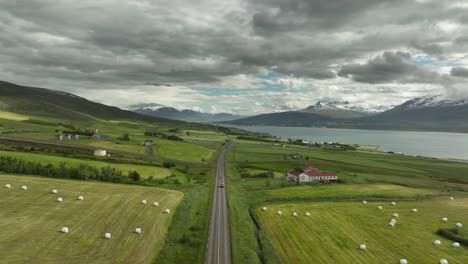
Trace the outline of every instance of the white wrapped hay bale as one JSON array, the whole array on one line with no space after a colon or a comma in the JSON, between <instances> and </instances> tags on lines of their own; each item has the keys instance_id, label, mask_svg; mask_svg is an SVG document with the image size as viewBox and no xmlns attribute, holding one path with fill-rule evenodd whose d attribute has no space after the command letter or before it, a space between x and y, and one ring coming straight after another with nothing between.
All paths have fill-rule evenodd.
<instances>
[{"instance_id":1,"label":"white wrapped hay bale","mask_svg":"<svg viewBox=\"0 0 468 264\"><path fill-rule=\"evenodd\" d=\"M395 202L391 202L392 207L393 206L396 206L398 204Z\"/></svg>"},{"instance_id":2,"label":"white wrapped hay bale","mask_svg":"<svg viewBox=\"0 0 468 264\"><path fill-rule=\"evenodd\" d=\"M135 231L135 233L140 234L141 234L141 228L136 228Z\"/></svg>"},{"instance_id":3,"label":"white wrapped hay bale","mask_svg":"<svg viewBox=\"0 0 468 264\"><path fill-rule=\"evenodd\" d=\"M52 194L57 194L57 190L55 189L53 189L52 192Z\"/></svg>"},{"instance_id":4,"label":"white wrapped hay bale","mask_svg":"<svg viewBox=\"0 0 468 264\"><path fill-rule=\"evenodd\" d=\"M166 209L164 212L167 214L170 214L170 209Z\"/></svg>"},{"instance_id":5,"label":"white wrapped hay bale","mask_svg":"<svg viewBox=\"0 0 468 264\"><path fill-rule=\"evenodd\" d=\"M408 264L408 261L405 259L400 259L400 264Z\"/></svg>"},{"instance_id":6,"label":"white wrapped hay bale","mask_svg":"<svg viewBox=\"0 0 468 264\"><path fill-rule=\"evenodd\" d=\"M434 245L441 245L441 241L440 240L436 240L432 243L434 243Z\"/></svg>"},{"instance_id":7,"label":"white wrapped hay bale","mask_svg":"<svg viewBox=\"0 0 468 264\"><path fill-rule=\"evenodd\" d=\"M267 207L262 207L262 211L267 211Z\"/></svg>"},{"instance_id":8,"label":"white wrapped hay bale","mask_svg":"<svg viewBox=\"0 0 468 264\"><path fill-rule=\"evenodd\" d=\"M448 264L448 261L445 259L441 259L440 262L440 264Z\"/></svg>"},{"instance_id":9,"label":"white wrapped hay bale","mask_svg":"<svg viewBox=\"0 0 468 264\"><path fill-rule=\"evenodd\" d=\"M63 200L62 196L61 198L60 196L58 199L57 197L57 202L62 202Z\"/></svg>"},{"instance_id":10,"label":"white wrapped hay bale","mask_svg":"<svg viewBox=\"0 0 468 264\"><path fill-rule=\"evenodd\" d=\"M394 222L389 222L389 224L387 225L394 227L396 223Z\"/></svg>"},{"instance_id":11,"label":"white wrapped hay bale","mask_svg":"<svg viewBox=\"0 0 468 264\"><path fill-rule=\"evenodd\" d=\"M450 200L454 200L454 197L450 197Z\"/></svg>"},{"instance_id":12,"label":"white wrapped hay bale","mask_svg":"<svg viewBox=\"0 0 468 264\"><path fill-rule=\"evenodd\" d=\"M460 223L456 223L456 227L462 228L460 227L464 226Z\"/></svg>"},{"instance_id":13,"label":"white wrapped hay bale","mask_svg":"<svg viewBox=\"0 0 468 264\"><path fill-rule=\"evenodd\" d=\"M398 222L394 219L391 219L390 222L392 222L396 223Z\"/></svg>"},{"instance_id":14,"label":"white wrapped hay bale","mask_svg":"<svg viewBox=\"0 0 468 264\"><path fill-rule=\"evenodd\" d=\"M367 204L367 201L365 200L361 202L364 204Z\"/></svg>"},{"instance_id":15,"label":"white wrapped hay bale","mask_svg":"<svg viewBox=\"0 0 468 264\"><path fill-rule=\"evenodd\" d=\"M419 211L415 208L414 207L411 211L415 213Z\"/></svg>"},{"instance_id":16,"label":"white wrapped hay bale","mask_svg":"<svg viewBox=\"0 0 468 264\"><path fill-rule=\"evenodd\" d=\"M78 196L78 198L76 199L80 200L84 200L84 197L82 196Z\"/></svg>"},{"instance_id":17,"label":"white wrapped hay bale","mask_svg":"<svg viewBox=\"0 0 468 264\"><path fill-rule=\"evenodd\" d=\"M142 200L141 204L142 203L143 204L147 204L147 201L146 200Z\"/></svg>"},{"instance_id":18,"label":"white wrapped hay bale","mask_svg":"<svg viewBox=\"0 0 468 264\"><path fill-rule=\"evenodd\" d=\"M292 216L296 217L298 215L295 211L292 215Z\"/></svg>"},{"instance_id":19,"label":"white wrapped hay bale","mask_svg":"<svg viewBox=\"0 0 468 264\"><path fill-rule=\"evenodd\" d=\"M394 217L399 217L398 213L394 213L393 216Z\"/></svg>"},{"instance_id":20,"label":"white wrapped hay bale","mask_svg":"<svg viewBox=\"0 0 468 264\"><path fill-rule=\"evenodd\" d=\"M27 190L27 186L22 186L21 189L23 190Z\"/></svg>"},{"instance_id":21,"label":"white wrapped hay bale","mask_svg":"<svg viewBox=\"0 0 468 264\"><path fill-rule=\"evenodd\" d=\"M460 247L460 244L457 242L455 242L451 245L456 248Z\"/></svg>"},{"instance_id":22,"label":"white wrapped hay bale","mask_svg":"<svg viewBox=\"0 0 468 264\"><path fill-rule=\"evenodd\" d=\"M68 233L69 231L68 227L62 227L61 232L64 233Z\"/></svg>"},{"instance_id":23,"label":"white wrapped hay bale","mask_svg":"<svg viewBox=\"0 0 468 264\"><path fill-rule=\"evenodd\" d=\"M381 206L376 207L379 209L377 210L382 210L384 208Z\"/></svg>"},{"instance_id":24,"label":"white wrapped hay bale","mask_svg":"<svg viewBox=\"0 0 468 264\"><path fill-rule=\"evenodd\" d=\"M105 238L106 239L110 239L111 237L111 233L105 233L104 239Z\"/></svg>"},{"instance_id":25,"label":"white wrapped hay bale","mask_svg":"<svg viewBox=\"0 0 468 264\"><path fill-rule=\"evenodd\" d=\"M278 215L282 215L282 211L278 211L277 213Z\"/></svg>"},{"instance_id":26,"label":"white wrapped hay bale","mask_svg":"<svg viewBox=\"0 0 468 264\"><path fill-rule=\"evenodd\" d=\"M11 188L11 185L9 184L5 184L5 188Z\"/></svg>"},{"instance_id":27,"label":"white wrapped hay bale","mask_svg":"<svg viewBox=\"0 0 468 264\"><path fill-rule=\"evenodd\" d=\"M158 202L154 202L153 205L154 206L158 207L159 205L159 203Z\"/></svg>"},{"instance_id":28,"label":"white wrapped hay bale","mask_svg":"<svg viewBox=\"0 0 468 264\"><path fill-rule=\"evenodd\" d=\"M442 219L443 222L447 222L448 220L448 218L444 217Z\"/></svg>"},{"instance_id":29,"label":"white wrapped hay bale","mask_svg":"<svg viewBox=\"0 0 468 264\"><path fill-rule=\"evenodd\" d=\"M307 213L304 215L309 216L311 215L310 212L305 212Z\"/></svg>"},{"instance_id":30,"label":"white wrapped hay bale","mask_svg":"<svg viewBox=\"0 0 468 264\"><path fill-rule=\"evenodd\" d=\"M366 250L367 248L365 244L362 244L358 247L362 250Z\"/></svg>"}]
</instances>

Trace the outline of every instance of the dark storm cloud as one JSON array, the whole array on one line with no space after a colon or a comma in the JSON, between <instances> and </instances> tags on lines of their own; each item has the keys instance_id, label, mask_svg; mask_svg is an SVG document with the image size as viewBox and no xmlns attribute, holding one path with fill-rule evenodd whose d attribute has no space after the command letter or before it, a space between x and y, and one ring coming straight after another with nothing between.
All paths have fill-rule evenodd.
<instances>
[{"instance_id":1,"label":"dark storm cloud","mask_svg":"<svg viewBox=\"0 0 468 264\"><path fill-rule=\"evenodd\" d=\"M385 52L380 56L378 56L370 60L364 64L352 64L344 65L338 73L338 75L342 77L351 78L357 82L372 83L422 83L431 83L438 82L441 77L438 73L423 69L410 61L411 57L410 53L398 52Z\"/></svg>"},{"instance_id":2,"label":"dark storm cloud","mask_svg":"<svg viewBox=\"0 0 468 264\"><path fill-rule=\"evenodd\" d=\"M455 67L451 68L450 74L453 76L460 77L468 78L468 68L460 67Z\"/></svg>"},{"instance_id":3,"label":"dark storm cloud","mask_svg":"<svg viewBox=\"0 0 468 264\"><path fill-rule=\"evenodd\" d=\"M461 33L466 27L466 9L452 6L453 1L367 0L283 0L171 1L167 0L151 1L140 0L128 1L118 0L112 1L0 0L0 77L23 80L33 83L40 79L73 81L76 86L94 88L93 82L98 83L100 88L150 83L191 84L201 85L218 82L226 78L240 74L252 75L272 71L286 75L323 80L336 78L336 71L341 76L360 82L375 83L395 82L406 83L441 83L440 76L409 62L410 52L418 52L443 58L451 56L450 52L464 53L468 51L468 45L460 44L467 38ZM354 63L373 54L380 54L388 50L401 50L407 53L385 53L363 65ZM461 29L451 32L441 29L439 22L460 24Z\"/></svg>"}]
</instances>

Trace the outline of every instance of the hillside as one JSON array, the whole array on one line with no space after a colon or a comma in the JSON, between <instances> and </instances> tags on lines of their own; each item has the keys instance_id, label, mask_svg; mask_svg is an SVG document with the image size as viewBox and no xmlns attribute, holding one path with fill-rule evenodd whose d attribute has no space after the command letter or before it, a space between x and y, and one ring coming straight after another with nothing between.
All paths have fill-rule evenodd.
<instances>
[{"instance_id":1,"label":"hillside","mask_svg":"<svg viewBox=\"0 0 468 264\"><path fill-rule=\"evenodd\" d=\"M138 121L184 127L184 126L197 127L208 129L214 129L214 127L208 125L194 124L190 124L180 121L171 120L164 118L152 117L125 110L115 107L93 102L81 97L68 93L41 88L22 86L11 83L0 81L0 104L1 110L22 115L29 116L36 118L47 118L88 122L93 122L101 120L117 120Z\"/></svg>"},{"instance_id":2,"label":"hillside","mask_svg":"<svg viewBox=\"0 0 468 264\"><path fill-rule=\"evenodd\" d=\"M141 104L139 105L134 105L128 107L131 111L145 115L155 117L165 118L184 121L195 122L215 122L228 121L243 118L246 116L228 114L230 113L205 113L191 110L187 109L179 110L175 108L162 105L158 104Z\"/></svg>"}]
</instances>

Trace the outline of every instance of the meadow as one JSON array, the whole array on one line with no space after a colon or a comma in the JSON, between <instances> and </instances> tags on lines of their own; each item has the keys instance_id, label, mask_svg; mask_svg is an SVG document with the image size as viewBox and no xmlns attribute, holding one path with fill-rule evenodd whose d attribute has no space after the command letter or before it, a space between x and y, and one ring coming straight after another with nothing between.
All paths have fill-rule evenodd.
<instances>
[{"instance_id":1,"label":"meadow","mask_svg":"<svg viewBox=\"0 0 468 264\"><path fill-rule=\"evenodd\" d=\"M150 263L160 250L167 235L168 229L177 206L183 197L183 193L175 191L135 186L66 180L0 174L0 215L2 232L0 236L0 258L2 263ZM69 233L60 233L63 226L69 227ZM112 233L112 239L103 239L106 232ZM137 227L142 229L142 233L137 235L134 231ZM79 195L85 196L83 201L76 200ZM164 214L164 209L170 209L172 214ZM57 189L59 194L52 194L51 189ZM56 202L57 197L63 197L63 202ZM27 190L20 190L21 185L28 186ZM155 201L159 202L159 207L151 206ZM11 184L11 189L4 188L5 184ZM140 203L144 199L148 201L147 205Z\"/></svg>"},{"instance_id":2,"label":"meadow","mask_svg":"<svg viewBox=\"0 0 468 264\"><path fill-rule=\"evenodd\" d=\"M461 264L468 263L468 248L464 247L456 248L452 246L453 242L435 234L438 228L453 228L457 222L468 223L468 198L461 198L451 201L446 197L442 199L427 201L399 201L396 206L390 205L388 201L370 202L366 205L359 202L328 202L306 203L292 203L267 205L267 211L263 212L259 207L257 211L263 225L282 259L286 263L376 263L399 263L399 259L407 259L409 263L437 263L441 259L446 259L451 263ZM397 219L397 224L393 227L388 225L391 218ZM365 244L368 250L359 250L359 244ZM438 246L432 243L436 240L440 240L442 244ZM412 208L418 208L418 213L410 212ZM444 216L450 220L446 222L440 221ZM298 212L297 218L292 216L292 212ZM377 205L381 205L385 208L379 211ZM312 216L305 216L305 212L310 212ZM392 217L393 213L398 213L399 217ZM282 211L283 215L278 215L276 211Z\"/></svg>"},{"instance_id":3,"label":"meadow","mask_svg":"<svg viewBox=\"0 0 468 264\"><path fill-rule=\"evenodd\" d=\"M231 229L233 263L323 263L310 255L302 256L295 260L291 255L301 255L300 251L307 251L304 246L312 247L322 240L333 240L335 235L323 232L329 227L320 226L321 230L312 230L322 235L318 241L299 242L288 240L288 247L277 242L284 238L273 237L272 230L281 226L272 219L264 219L258 209L265 205L269 208L268 213L277 212L276 207L287 204L283 211L285 219L289 219L289 206L327 205L331 208L335 207L345 209L342 205L352 201L359 205L364 198L376 209L375 201L381 201L385 207L392 199L400 203L428 203L424 211L437 212L439 206L430 203L437 199L446 200L451 195L458 197L467 197L468 187L466 174L468 170L468 164L430 158L401 156L369 151L342 151L287 144L283 147L261 142L237 140L228 155L227 167ZM289 169L313 165L323 171L336 171L340 179L340 184L301 185L281 181L276 175L285 175ZM248 172L253 174L264 171L273 171L276 179L248 178L241 178L241 174ZM309 233L301 229L295 229L296 222L287 225L293 228L285 231L292 239L296 236L310 237ZM390 261L369 260L348 261L322 262L324 263L398 263L399 259ZM297 153L304 155L302 159L296 160L285 159L284 154ZM343 244L329 244L330 252L340 251ZM366 219L368 212L356 210L356 219ZM428 231L434 236L438 226ZM456 210L451 210L449 214L456 217ZM433 263L431 262L411 261L408 263ZM386 228L390 218L386 219L383 228ZM355 220L343 217L352 224ZM345 226L351 230L355 230L354 226ZM316 209L322 211L327 208L323 207ZM464 213L459 216L463 221ZM432 242L429 238L428 249ZM342 217L336 213L333 217ZM351 207L349 215L354 211ZM404 256L409 260L415 259ZM363 254L358 250L356 254ZM299 221L299 217L293 221ZM444 257L449 259L450 255Z\"/></svg>"},{"instance_id":4,"label":"meadow","mask_svg":"<svg viewBox=\"0 0 468 264\"><path fill-rule=\"evenodd\" d=\"M19 158L23 160L28 161L40 162L44 164L52 164L56 166L63 164L69 167L77 167L81 164L89 164L87 165L100 168L109 166L113 168L117 169L127 174L130 171L137 171L143 178L147 178L151 176L154 178L163 178L171 175L171 171L169 169L153 166L136 165L132 164L127 164L111 163L102 161L86 160L71 158L56 156L40 154L19 152L5 151L0 151L0 156L6 156Z\"/></svg>"}]
</instances>

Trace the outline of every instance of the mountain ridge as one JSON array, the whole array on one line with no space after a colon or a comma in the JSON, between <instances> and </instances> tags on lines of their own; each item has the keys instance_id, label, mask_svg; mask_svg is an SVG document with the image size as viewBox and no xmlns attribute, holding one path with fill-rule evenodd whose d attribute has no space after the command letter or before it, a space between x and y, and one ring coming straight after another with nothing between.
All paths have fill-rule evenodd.
<instances>
[{"instance_id":1,"label":"mountain ridge","mask_svg":"<svg viewBox=\"0 0 468 264\"><path fill-rule=\"evenodd\" d=\"M295 111L260 115L242 119L224 122L222 123L238 125L263 125L286 126L302 126L307 127L314 126L336 128L370 129L375 130L395 130L418 131L457 132L468 133L468 99L453 100L445 99L440 96L431 97L430 96L411 99L386 111L372 115L357 117L339 117L331 115L318 115L324 108L321 102L319 106L320 111L315 107L309 107L305 109L308 111ZM337 111L334 107L327 107L325 111Z\"/></svg>"},{"instance_id":2,"label":"mountain ridge","mask_svg":"<svg viewBox=\"0 0 468 264\"><path fill-rule=\"evenodd\" d=\"M179 110L173 107L165 106L161 104L139 104L137 105L131 105L126 108L130 110L137 113L149 116L158 117L191 122L200 122L204 123L211 122L217 122L228 121L243 118L247 116L230 114L228 113L207 113L186 109Z\"/></svg>"}]
</instances>

